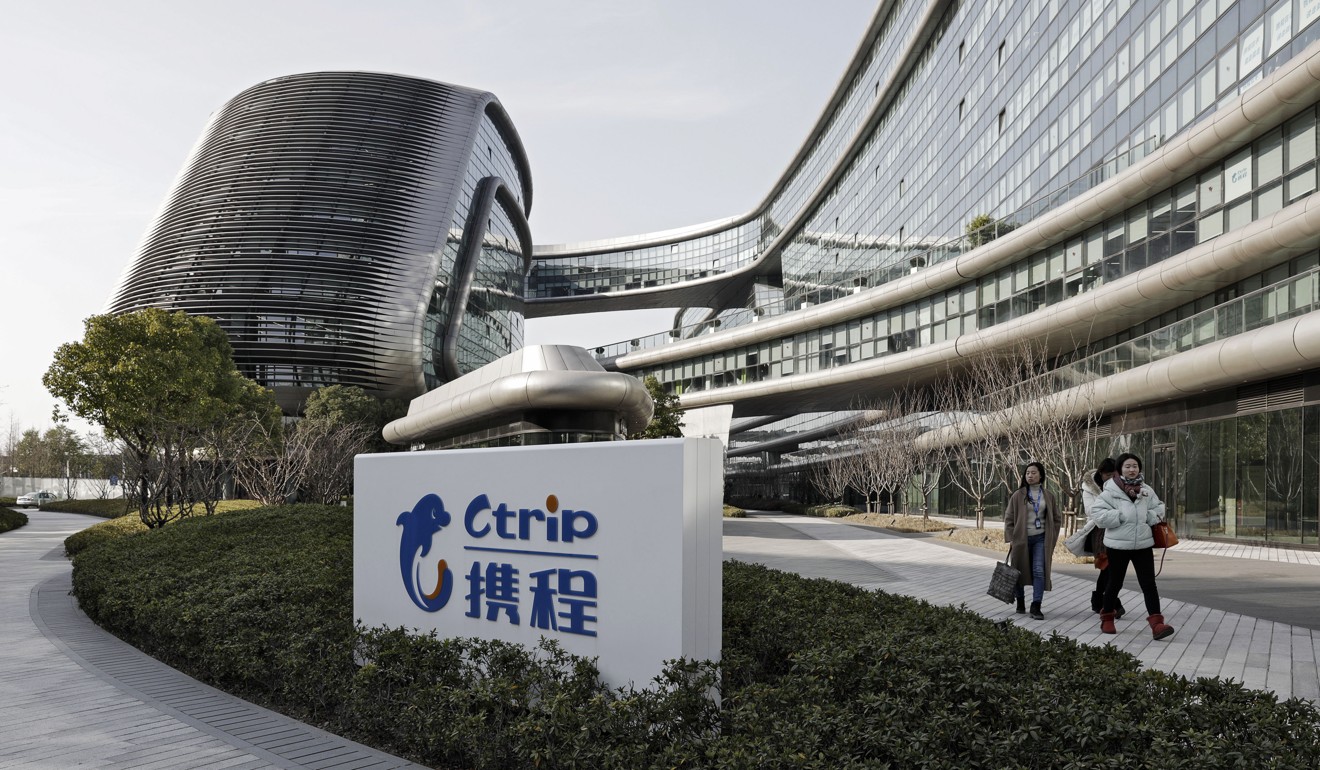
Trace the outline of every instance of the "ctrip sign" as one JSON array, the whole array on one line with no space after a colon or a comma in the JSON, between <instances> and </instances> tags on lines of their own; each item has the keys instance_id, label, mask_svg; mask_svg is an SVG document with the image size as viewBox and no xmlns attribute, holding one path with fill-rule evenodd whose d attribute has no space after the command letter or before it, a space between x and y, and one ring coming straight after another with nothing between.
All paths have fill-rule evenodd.
<instances>
[{"instance_id":1,"label":"ctrip sign","mask_svg":"<svg viewBox=\"0 0 1320 770\"><path fill-rule=\"evenodd\" d=\"M671 658L719 659L721 629L722 445L714 439L679 439L510 448L438 451L358 456L355 469L354 616L368 626L402 627L449 637L477 637L535 645L541 637L554 639L567 651L597 659L603 678L612 685L646 685Z\"/></svg>"}]
</instances>

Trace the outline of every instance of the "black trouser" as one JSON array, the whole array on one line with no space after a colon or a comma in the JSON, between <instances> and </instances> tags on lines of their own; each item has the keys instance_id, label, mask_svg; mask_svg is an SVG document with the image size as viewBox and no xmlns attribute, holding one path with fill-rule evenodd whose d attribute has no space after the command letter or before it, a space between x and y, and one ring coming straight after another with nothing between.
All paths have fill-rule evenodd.
<instances>
[{"instance_id":1,"label":"black trouser","mask_svg":"<svg viewBox=\"0 0 1320 770\"><path fill-rule=\"evenodd\" d=\"M1153 553L1153 547L1136 550L1124 550L1107 548L1109 563L1107 568L1108 578L1103 604L1103 612L1113 612L1117 604L1118 594L1123 585L1129 562L1134 566L1140 586L1142 590L1148 615L1162 614L1158 591L1156 586Z\"/></svg>"}]
</instances>

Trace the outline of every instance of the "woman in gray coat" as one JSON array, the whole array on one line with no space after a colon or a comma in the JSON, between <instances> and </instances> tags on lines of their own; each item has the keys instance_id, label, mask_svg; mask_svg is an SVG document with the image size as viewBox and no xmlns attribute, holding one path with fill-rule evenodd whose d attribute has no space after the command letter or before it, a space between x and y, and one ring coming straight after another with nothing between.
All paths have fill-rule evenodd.
<instances>
[{"instance_id":1,"label":"woman in gray coat","mask_svg":"<svg viewBox=\"0 0 1320 770\"><path fill-rule=\"evenodd\" d=\"M1063 521L1061 510L1052 494L1045 489L1045 471L1041 462L1031 462L1026 466L1021 484L1008 501L1004 515L1005 541L1010 544L1010 562L1020 570L1021 576L1016 591L1018 613L1025 613L1025 587L1031 585L1033 592L1030 614L1033 619L1044 620L1041 608L1044 591L1052 589L1050 577L1053 554Z\"/></svg>"},{"instance_id":2,"label":"woman in gray coat","mask_svg":"<svg viewBox=\"0 0 1320 770\"><path fill-rule=\"evenodd\" d=\"M1164 519L1165 506L1153 489L1143 481L1141 459L1129 452L1117 457L1119 475L1106 481L1099 495L1095 497L1089 511L1089 518L1104 530L1104 543L1109 558L1108 579L1101 614L1101 629L1103 633L1117 633L1114 625L1117 598L1124 581L1128 565L1132 564L1135 568L1148 613L1148 620L1154 639L1164 639L1174 634L1174 628L1164 622L1155 580L1152 526Z\"/></svg>"}]
</instances>

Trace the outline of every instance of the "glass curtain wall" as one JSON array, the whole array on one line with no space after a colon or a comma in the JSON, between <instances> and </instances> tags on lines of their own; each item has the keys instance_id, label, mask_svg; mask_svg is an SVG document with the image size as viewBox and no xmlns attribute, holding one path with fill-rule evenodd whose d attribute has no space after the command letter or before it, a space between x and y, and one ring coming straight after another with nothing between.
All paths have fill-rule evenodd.
<instances>
[{"instance_id":1,"label":"glass curtain wall","mask_svg":"<svg viewBox=\"0 0 1320 770\"><path fill-rule=\"evenodd\" d=\"M1294 547L1320 548L1320 404L1237 415L1229 418L1115 436L1111 439L1112 455L1129 450L1142 458L1144 474L1165 502L1176 530L1184 537ZM733 474L728 481L729 495L825 502L811 484L809 469L773 471L762 463L748 463L748 468ZM931 496L931 510L943 516L974 518L976 503L954 485L945 483ZM999 519L1006 499L1006 489L998 485L985 500L987 518ZM857 507L868 504L864 496L853 490L844 499ZM919 511L920 493L910 490L910 510Z\"/></svg>"}]
</instances>

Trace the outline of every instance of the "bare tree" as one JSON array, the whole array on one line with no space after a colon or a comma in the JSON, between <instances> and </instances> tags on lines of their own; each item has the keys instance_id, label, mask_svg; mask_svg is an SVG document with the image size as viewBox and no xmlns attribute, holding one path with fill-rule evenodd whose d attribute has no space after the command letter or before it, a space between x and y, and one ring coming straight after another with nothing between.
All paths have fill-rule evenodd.
<instances>
[{"instance_id":1,"label":"bare tree","mask_svg":"<svg viewBox=\"0 0 1320 770\"><path fill-rule=\"evenodd\" d=\"M986 401L993 394L1006 394L1003 384L1004 376L993 358L982 358L973 362L967 373L960 377L951 376L946 379L937 396L939 409L947 415L946 430L948 437L945 456L949 469L950 481L973 501L977 528L984 528L987 499L1002 479L1002 468L1009 464L998 431L989 430L985 416L999 411Z\"/></svg>"},{"instance_id":2,"label":"bare tree","mask_svg":"<svg viewBox=\"0 0 1320 770\"><path fill-rule=\"evenodd\" d=\"M1014 350L1015 364L1024 378L1009 390L1015 395L1010 410L1012 414L1010 433L1024 456L1044 463L1061 490L1067 531L1072 531L1080 504L1081 485L1097 465L1097 427L1103 413L1095 397L1095 380L1072 381L1064 378L1061 371L1053 368L1045 350L1040 344L1024 341Z\"/></svg>"},{"instance_id":3,"label":"bare tree","mask_svg":"<svg viewBox=\"0 0 1320 770\"><path fill-rule=\"evenodd\" d=\"M833 437L819 442L806 451L819 455L819 459L813 459L810 471L810 478L814 487L823 495L841 503L849 488L865 494L866 508L870 509L870 499L859 437L863 428L884 416L879 412L855 407L852 418L838 428L838 433Z\"/></svg>"},{"instance_id":4,"label":"bare tree","mask_svg":"<svg viewBox=\"0 0 1320 770\"><path fill-rule=\"evenodd\" d=\"M1287 412L1269 412L1266 417L1267 422L1266 437L1265 485L1270 494L1266 498L1268 508L1276 508L1280 521L1275 524L1285 531L1294 531L1301 528L1300 517L1305 481L1301 417ZM1169 501L1175 500L1177 489L1171 489L1164 493ZM1246 474L1250 484L1255 485L1253 474ZM1171 506L1169 513L1174 514Z\"/></svg>"},{"instance_id":5,"label":"bare tree","mask_svg":"<svg viewBox=\"0 0 1320 770\"><path fill-rule=\"evenodd\" d=\"M356 455L366 450L374 438L374 433L369 427L356 423L345 423L305 419L298 426L296 433L308 456L300 489L300 500L317 503L337 504L351 488L353 475L353 463Z\"/></svg>"},{"instance_id":6,"label":"bare tree","mask_svg":"<svg viewBox=\"0 0 1320 770\"><path fill-rule=\"evenodd\" d=\"M278 424L261 424L252 425L243 459L234 468L235 478L249 495L266 505L283 504L297 489L311 459L306 447L299 439L296 427L285 428Z\"/></svg>"},{"instance_id":7,"label":"bare tree","mask_svg":"<svg viewBox=\"0 0 1320 770\"><path fill-rule=\"evenodd\" d=\"M123 474L123 448L119 443L99 432L91 432L83 437L85 452L82 460L80 473L83 477L97 499L107 499ZM116 476L116 484L111 484L111 475Z\"/></svg>"},{"instance_id":8,"label":"bare tree","mask_svg":"<svg viewBox=\"0 0 1320 770\"><path fill-rule=\"evenodd\" d=\"M1043 341L1025 339L1014 346L976 360L969 366L967 387L981 396L965 399L970 406L971 424L950 429L957 440L978 443L987 451L996 451L989 446L992 441L997 444L999 480L1007 497L1020 484L1020 467L1031 460L1042 462L1061 491L1066 513L1073 513L1080 500L1080 487L1087 473L1096 466L1094 430L1101 417L1101 407L1095 402L1093 381L1068 381L1054 366ZM1065 518L1071 525L1076 519L1070 515Z\"/></svg>"},{"instance_id":9,"label":"bare tree","mask_svg":"<svg viewBox=\"0 0 1320 770\"><path fill-rule=\"evenodd\" d=\"M836 449L811 465L809 472L809 477L814 488L822 495L833 502L842 502L845 494L853 482L855 455Z\"/></svg>"},{"instance_id":10,"label":"bare tree","mask_svg":"<svg viewBox=\"0 0 1320 770\"><path fill-rule=\"evenodd\" d=\"M209 425L196 435L196 447L187 458L188 497L202 503L207 515L214 514L219 500L225 497L226 486L237 478L237 469L247 462L248 456L266 446L269 432L277 429L278 424L266 416Z\"/></svg>"},{"instance_id":11,"label":"bare tree","mask_svg":"<svg viewBox=\"0 0 1320 770\"><path fill-rule=\"evenodd\" d=\"M888 512L893 513L897 512L901 495L900 486L906 479L907 474L900 457L903 453L895 446L890 438L881 433L868 431L860 435L858 440L860 453L862 475L868 490L876 493L878 507L883 496L887 494L889 502Z\"/></svg>"},{"instance_id":12,"label":"bare tree","mask_svg":"<svg viewBox=\"0 0 1320 770\"><path fill-rule=\"evenodd\" d=\"M1020 484L1020 466L1031 459L1041 461L1060 488L1067 512L1075 512L1080 499L1080 486L1099 458L1102 406L1096 401L1094 381L1071 369L1056 369L1042 341L1028 341L970 360L962 370L950 376L938 399L940 410L949 417L947 423L921 439L924 446L948 446L953 482L976 503L978 526L984 523L985 501L999 484L1009 496Z\"/></svg>"},{"instance_id":13,"label":"bare tree","mask_svg":"<svg viewBox=\"0 0 1320 770\"><path fill-rule=\"evenodd\" d=\"M915 437L923 431L921 420L926 405L923 394L910 389L900 389L892 392L872 407L872 414L882 414L884 419L858 432L858 438L863 474L875 490L889 493L891 513L896 508L906 514L908 505L907 491L915 475L919 472L927 450L917 448L914 444Z\"/></svg>"},{"instance_id":14,"label":"bare tree","mask_svg":"<svg viewBox=\"0 0 1320 770\"><path fill-rule=\"evenodd\" d=\"M3 446L4 455L9 465L2 470L9 472L12 467L18 443L23 432L21 422L17 420L11 410L8 417L8 424L5 438Z\"/></svg>"}]
</instances>

